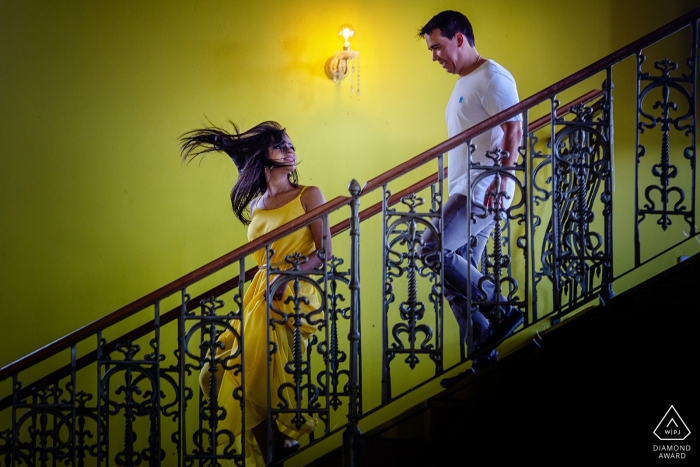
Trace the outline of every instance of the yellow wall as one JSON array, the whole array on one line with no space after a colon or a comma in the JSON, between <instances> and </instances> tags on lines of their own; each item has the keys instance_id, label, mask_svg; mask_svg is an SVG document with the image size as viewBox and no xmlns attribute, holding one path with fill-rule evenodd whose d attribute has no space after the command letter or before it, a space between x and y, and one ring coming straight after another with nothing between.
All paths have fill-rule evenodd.
<instances>
[{"instance_id":1,"label":"yellow wall","mask_svg":"<svg viewBox=\"0 0 700 467\"><path fill-rule=\"evenodd\" d=\"M328 199L344 194L350 178L362 182L445 139L443 110L455 79L430 62L424 43L415 37L417 29L435 13L448 8L463 10L474 23L478 52L503 64L515 75L522 99L698 5L696 1L628 1L596 0L583 2L474 0L470 2L405 0L400 2L306 0L289 2L195 1L0 1L0 220L0 285L3 299L0 365L4 365L148 293L244 243L245 232L230 212L228 193L236 171L223 155L184 167L178 160L177 136L209 121L223 126L229 119L246 128L269 118L285 124L299 151L301 183L320 185ZM341 23L352 23L358 32L352 47L361 52L361 97L350 96L347 81L338 88L323 75L323 63L341 44L334 34Z\"/></svg>"}]
</instances>

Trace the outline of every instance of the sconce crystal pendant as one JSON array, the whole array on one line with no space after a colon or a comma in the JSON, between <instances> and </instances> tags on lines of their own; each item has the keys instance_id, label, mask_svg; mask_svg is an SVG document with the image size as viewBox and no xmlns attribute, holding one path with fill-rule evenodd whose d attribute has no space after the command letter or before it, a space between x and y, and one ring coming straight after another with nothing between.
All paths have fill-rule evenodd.
<instances>
[{"instance_id":1,"label":"sconce crystal pendant","mask_svg":"<svg viewBox=\"0 0 700 467\"><path fill-rule=\"evenodd\" d=\"M343 38L343 50L335 52L334 56L330 57L325 64L325 69L326 75L336 83L346 78L349 71L351 76L351 94L355 91L353 84L355 72L357 68L357 93L359 96L359 52L350 50L350 39L354 36L355 30L350 24L345 24L340 26L337 34ZM357 60L357 67L354 61Z\"/></svg>"}]
</instances>

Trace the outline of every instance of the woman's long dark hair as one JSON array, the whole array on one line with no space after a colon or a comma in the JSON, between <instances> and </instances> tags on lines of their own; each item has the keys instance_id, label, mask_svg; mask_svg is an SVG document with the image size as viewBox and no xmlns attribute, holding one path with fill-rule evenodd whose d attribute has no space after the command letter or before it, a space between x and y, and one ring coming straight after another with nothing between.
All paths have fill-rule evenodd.
<instances>
[{"instance_id":1,"label":"woman's long dark hair","mask_svg":"<svg viewBox=\"0 0 700 467\"><path fill-rule=\"evenodd\" d=\"M180 137L181 145L181 157L183 163L210 152L224 152L232 159L238 170L239 176L231 191L231 202L234 213L239 220L245 225L250 224L249 205L254 198L263 194L267 188L265 173L266 168L284 167L288 165L268 159L268 152L269 147L282 141L286 131L279 123L272 121L265 121L242 133L232 121L234 132L230 133L216 126L189 131ZM296 187L298 183L298 175L296 169L289 174L289 181Z\"/></svg>"}]
</instances>

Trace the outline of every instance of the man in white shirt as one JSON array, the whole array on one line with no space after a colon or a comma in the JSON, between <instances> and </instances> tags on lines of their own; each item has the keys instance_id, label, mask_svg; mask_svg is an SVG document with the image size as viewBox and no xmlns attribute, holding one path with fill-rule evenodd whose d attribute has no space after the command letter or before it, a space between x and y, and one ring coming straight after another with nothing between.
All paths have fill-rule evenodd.
<instances>
[{"instance_id":1,"label":"man in white shirt","mask_svg":"<svg viewBox=\"0 0 700 467\"><path fill-rule=\"evenodd\" d=\"M443 206L444 292L465 338L468 322L467 290L470 286L473 301L506 302L506 298L496 291L493 283L483 278L477 267L489 236L496 222L494 211L502 213L510 206L517 183L507 173L497 177L473 166L493 166L496 162L503 167L515 166L522 137L521 117L519 116L475 137L471 142L475 149L472 153L472 170L469 169L469 149L465 143L448 153L448 199ZM483 58L474 47L473 27L462 13L447 10L435 15L420 31L419 35L424 38L432 56L447 72L459 75L446 109L446 119L449 138L454 136L519 102L515 81L511 74L496 62ZM504 305L472 307L473 346L476 351L493 348L524 322L523 312L505 302ZM438 240L431 230L425 230L423 251L426 262L432 265L438 257ZM471 203L471 230L472 242L468 241L467 206Z\"/></svg>"}]
</instances>

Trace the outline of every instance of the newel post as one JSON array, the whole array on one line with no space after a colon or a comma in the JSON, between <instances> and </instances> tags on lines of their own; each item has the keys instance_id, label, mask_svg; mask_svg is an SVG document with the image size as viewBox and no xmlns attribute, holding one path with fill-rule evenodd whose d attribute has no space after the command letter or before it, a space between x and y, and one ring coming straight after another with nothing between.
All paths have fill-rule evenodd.
<instances>
[{"instance_id":1,"label":"newel post","mask_svg":"<svg viewBox=\"0 0 700 467\"><path fill-rule=\"evenodd\" d=\"M355 463L355 441L361 433L358 427L360 387L359 369L360 333L359 323L360 319L360 263L359 258L360 236L359 199L361 188L358 182L353 179L349 185L349 189L352 199L350 206L350 238L351 242L350 251L350 270L351 274L349 286L350 292L350 308L351 312L350 325L350 330L348 335L350 355L349 370L349 387L348 424L343 436L343 459L342 466L347 467L353 467Z\"/></svg>"}]
</instances>

